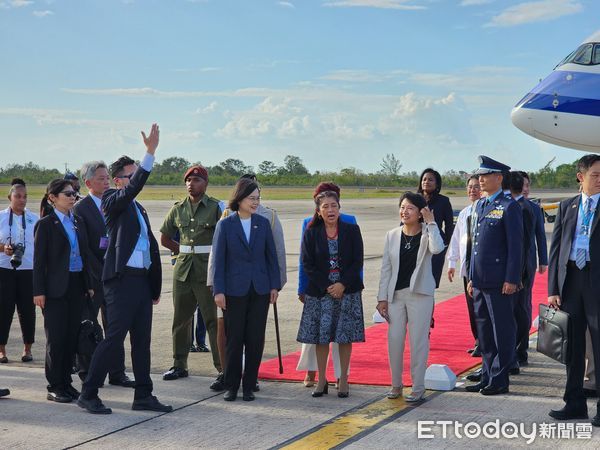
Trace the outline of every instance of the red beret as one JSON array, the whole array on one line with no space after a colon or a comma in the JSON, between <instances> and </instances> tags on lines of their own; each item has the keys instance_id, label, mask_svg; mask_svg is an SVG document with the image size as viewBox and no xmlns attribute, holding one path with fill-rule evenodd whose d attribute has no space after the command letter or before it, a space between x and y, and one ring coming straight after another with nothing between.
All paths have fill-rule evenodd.
<instances>
[{"instance_id":1,"label":"red beret","mask_svg":"<svg viewBox=\"0 0 600 450\"><path fill-rule=\"evenodd\" d=\"M316 196L323 192L328 191L332 191L336 193L339 199L340 195L340 190L339 186L332 182L320 182L315 189L313 194L313 198L316 198Z\"/></svg>"},{"instance_id":2,"label":"red beret","mask_svg":"<svg viewBox=\"0 0 600 450\"><path fill-rule=\"evenodd\" d=\"M206 168L200 165L196 165L191 167L185 172L184 177L184 182L186 181L189 176L196 176L201 178L208 182L208 173L206 169Z\"/></svg>"}]
</instances>

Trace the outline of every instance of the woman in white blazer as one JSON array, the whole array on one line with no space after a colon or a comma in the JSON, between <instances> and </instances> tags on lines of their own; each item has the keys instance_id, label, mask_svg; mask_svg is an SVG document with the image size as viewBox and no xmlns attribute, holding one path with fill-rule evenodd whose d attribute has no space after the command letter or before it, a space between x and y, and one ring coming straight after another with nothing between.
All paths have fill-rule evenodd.
<instances>
[{"instance_id":1,"label":"woman in white blazer","mask_svg":"<svg viewBox=\"0 0 600 450\"><path fill-rule=\"evenodd\" d=\"M403 357L407 325L410 337L412 393L404 398L409 402L417 402L422 399L425 391L424 380L429 349L429 329L434 303L434 293L436 286L431 263L432 255L441 253L445 246L432 212L426 205L425 199L419 194L408 192L401 196L399 214L402 225L389 231L386 237L380 279L377 310L389 322L388 335L388 345L389 359L392 377L392 386L386 397L391 399L398 398L402 393Z\"/></svg>"}]
</instances>

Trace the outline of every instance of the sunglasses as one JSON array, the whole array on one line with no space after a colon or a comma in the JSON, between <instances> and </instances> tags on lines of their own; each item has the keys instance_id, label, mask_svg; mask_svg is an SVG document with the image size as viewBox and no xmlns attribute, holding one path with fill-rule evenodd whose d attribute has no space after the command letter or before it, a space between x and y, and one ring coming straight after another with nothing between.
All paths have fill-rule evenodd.
<instances>
[{"instance_id":1,"label":"sunglasses","mask_svg":"<svg viewBox=\"0 0 600 450\"><path fill-rule=\"evenodd\" d=\"M62 194L68 197L75 197L77 196L77 192L75 191L61 191L60 194Z\"/></svg>"}]
</instances>

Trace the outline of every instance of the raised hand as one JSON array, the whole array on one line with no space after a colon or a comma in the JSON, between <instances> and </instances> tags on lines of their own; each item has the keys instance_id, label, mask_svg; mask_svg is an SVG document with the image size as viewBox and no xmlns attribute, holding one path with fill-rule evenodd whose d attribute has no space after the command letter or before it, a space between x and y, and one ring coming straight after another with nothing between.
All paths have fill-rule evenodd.
<instances>
[{"instance_id":1,"label":"raised hand","mask_svg":"<svg viewBox=\"0 0 600 450\"><path fill-rule=\"evenodd\" d=\"M143 139L145 145L149 154L154 155L159 143L159 129L158 124L154 123L151 128L149 136L147 136L143 131L141 132Z\"/></svg>"}]
</instances>

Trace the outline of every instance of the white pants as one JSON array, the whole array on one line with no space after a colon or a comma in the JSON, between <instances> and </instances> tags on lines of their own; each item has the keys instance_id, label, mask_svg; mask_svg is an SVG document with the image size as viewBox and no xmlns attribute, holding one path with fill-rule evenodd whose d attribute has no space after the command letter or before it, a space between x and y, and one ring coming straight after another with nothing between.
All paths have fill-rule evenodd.
<instances>
[{"instance_id":1,"label":"white pants","mask_svg":"<svg viewBox=\"0 0 600 450\"><path fill-rule=\"evenodd\" d=\"M407 324L409 333L410 345L410 365L413 393L420 394L425 391L424 380L429 350L429 334L434 302L433 296L415 294L410 292L408 287L399 291L395 291L393 301L388 303L388 312L390 321L388 329L388 351L393 387L402 387L403 361Z\"/></svg>"},{"instance_id":2,"label":"white pants","mask_svg":"<svg viewBox=\"0 0 600 450\"><path fill-rule=\"evenodd\" d=\"M308 344L302 343L301 355L296 370L299 371L318 371L316 352L316 344ZM339 345L336 343L332 343L330 352L334 367L334 372L336 379L340 379L341 369L339 354ZM348 367L348 373L351 371Z\"/></svg>"}]
</instances>

